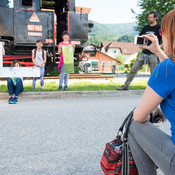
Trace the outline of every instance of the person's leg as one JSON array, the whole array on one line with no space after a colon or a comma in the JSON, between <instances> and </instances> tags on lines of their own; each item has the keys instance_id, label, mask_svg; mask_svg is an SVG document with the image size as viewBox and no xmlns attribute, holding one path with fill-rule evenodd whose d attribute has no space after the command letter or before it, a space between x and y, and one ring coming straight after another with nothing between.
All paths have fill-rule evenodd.
<instances>
[{"instance_id":1,"label":"person's leg","mask_svg":"<svg viewBox=\"0 0 175 175\"><path fill-rule=\"evenodd\" d=\"M68 86L68 84L69 74L65 74L64 81L64 86Z\"/></svg>"},{"instance_id":2,"label":"person's leg","mask_svg":"<svg viewBox=\"0 0 175 175\"><path fill-rule=\"evenodd\" d=\"M127 79L125 83L125 86L129 86L132 81L133 80L135 75L137 72L141 67L144 63L144 58L143 53L141 53L138 58L134 63L129 74L128 75Z\"/></svg>"},{"instance_id":3,"label":"person's leg","mask_svg":"<svg viewBox=\"0 0 175 175\"><path fill-rule=\"evenodd\" d=\"M33 77L32 90L34 90L35 89L37 77Z\"/></svg>"},{"instance_id":4,"label":"person's leg","mask_svg":"<svg viewBox=\"0 0 175 175\"><path fill-rule=\"evenodd\" d=\"M150 158L144 151L137 142L131 134L128 135L129 144L133 158L137 167L139 174L144 175L157 175L156 166L155 164Z\"/></svg>"},{"instance_id":5,"label":"person's leg","mask_svg":"<svg viewBox=\"0 0 175 175\"><path fill-rule=\"evenodd\" d=\"M42 67L40 69L40 80L41 86L41 90L43 90L44 86L44 75L45 69L46 68Z\"/></svg>"},{"instance_id":6,"label":"person's leg","mask_svg":"<svg viewBox=\"0 0 175 175\"><path fill-rule=\"evenodd\" d=\"M18 95L22 92L24 88L23 89L23 84L21 78L17 78L16 81L16 85L14 89L15 91L14 104L18 103Z\"/></svg>"},{"instance_id":7,"label":"person's leg","mask_svg":"<svg viewBox=\"0 0 175 175\"><path fill-rule=\"evenodd\" d=\"M129 74L128 75L124 85L116 90L128 90L130 84L134 78L134 77L137 72L141 67L144 63L144 57L142 52L134 63Z\"/></svg>"},{"instance_id":8,"label":"person's leg","mask_svg":"<svg viewBox=\"0 0 175 175\"><path fill-rule=\"evenodd\" d=\"M132 122L129 129L129 135L128 139L132 154L139 172L139 174L144 175L155 175L155 165L157 165L162 171L165 175L174 175L175 173L175 146L171 140L170 136L165 133L155 126L149 122L143 123L136 122L132 121Z\"/></svg>"},{"instance_id":9,"label":"person's leg","mask_svg":"<svg viewBox=\"0 0 175 175\"><path fill-rule=\"evenodd\" d=\"M62 89L63 85L63 79L64 81L65 73L64 64L63 64L60 70L60 76L59 85L60 91Z\"/></svg>"},{"instance_id":10,"label":"person's leg","mask_svg":"<svg viewBox=\"0 0 175 175\"><path fill-rule=\"evenodd\" d=\"M9 94L9 96L13 96L14 91L14 87L13 80L10 78L8 78L7 83L8 90Z\"/></svg>"},{"instance_id":11,"label":"person's leg","mask_svg":"<svg viewBox=\"0 0 175 175\"><path fill-rule=\"evenodd\" d=\"M23 90L23 84L21 78L17 78L16 81L15 94L16 97L18 97L18 96Z\"/></svg>"},{"instance_id":12,"label":"person's leg","mask_svg":"<svg viewBox=\"0 0 175 175\"><path fill-rule=\"evenodd\" d=\"M157 61L157 56L154 54L150 54L148 57L148 66L149 64L151 75L154 70L158 62Z\"/></svg>"}]
</instances>

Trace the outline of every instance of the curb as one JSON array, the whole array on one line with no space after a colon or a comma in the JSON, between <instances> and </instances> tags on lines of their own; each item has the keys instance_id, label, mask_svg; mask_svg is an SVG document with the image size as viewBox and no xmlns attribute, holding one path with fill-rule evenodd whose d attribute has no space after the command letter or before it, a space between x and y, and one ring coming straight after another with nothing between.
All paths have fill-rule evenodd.
<instances>
[{"instance_id":1,"label":"curb","mask_svg":"<svg viewBox=\"0 0 175 175\"><path fill-rule=\"evenodd\" d=\"M27 100L34 99L46 99L63 98L81 98L98 97L115 97L128 96L139 95L143 95L144 90L133 90L123 91L119 91L115 90L117 91L64 91L58 92L60 91L48 92L22 92L24 93L20 94L19 99L29 99ZM0 99L8 99L9 97L8 93L0 93Z\"/></svg>"}]
</instances>

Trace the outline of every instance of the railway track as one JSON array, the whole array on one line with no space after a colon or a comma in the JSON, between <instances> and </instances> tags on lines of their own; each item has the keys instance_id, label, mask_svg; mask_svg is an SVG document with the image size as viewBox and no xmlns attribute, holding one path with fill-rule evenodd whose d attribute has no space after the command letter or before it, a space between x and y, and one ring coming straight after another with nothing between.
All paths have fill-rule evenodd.
<instances>
[{"instance_id":1,"label":"railway track","mask_svg":"<svg viewBox=\"0 0 175 175\"><path fill-rule=\"evenodd\" d=\"M116 77L113 75L109 75L95 74L70 74L69 77L69 79L112 79ZM53 79L59 79L59 76L57 75L54 75L50 76L45 76L44 79L46 80L51 79L55 80ZM7 78L0 78L0 80L7 80ZM29 80L33 78L31 78L24 78L24 80Z\"/></svg>"},{"instance_id":2,"label":"railway track","mask_svg":"<svg viewBox=\"0 0 175 175\"><path fill-rule=\"evenodd\" d=\"M109 79L114 78L114 75L105 75L107 76L100 74L70 74L69 77L69 79ZM57 79L60 77L58 76L47 76L43 78L47 79Z\"/></svg>"}]
</instances>

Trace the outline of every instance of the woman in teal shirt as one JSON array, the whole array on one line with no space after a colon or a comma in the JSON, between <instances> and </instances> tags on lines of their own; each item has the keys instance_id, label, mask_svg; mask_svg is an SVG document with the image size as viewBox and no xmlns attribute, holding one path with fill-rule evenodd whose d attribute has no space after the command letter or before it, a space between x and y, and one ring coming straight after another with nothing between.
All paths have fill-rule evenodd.
<instances>
[{"instance_id":1,"label":"woman in teal shirt","mask_svg":"<svg viewBox=\"0 0 175 175\"><path fill-rule=\"evenodd\" d=\"M134 121L131 123L129 131L129 144L137 167L140 175L157 175L156 169L157 165L165 175L175 175L175 9L166 14L162 21L161 28L162 38L163 42L164 52L160 48L157 37L153 34L144 35L142 36L152 41L152 44L149 46L144 46L143 48L147 49L156 54L159 58L160 62L155 69L148 82L147 87L141 100L136 108L134 112ZM154 117L157 113L162 116L162 121L164 122L166 118L170 122L171 126L171 137L149 122L148 122L150 118L149 114L153 111ZM160 109L158 106L160 103Z\"/></svg>"}]
</instances>

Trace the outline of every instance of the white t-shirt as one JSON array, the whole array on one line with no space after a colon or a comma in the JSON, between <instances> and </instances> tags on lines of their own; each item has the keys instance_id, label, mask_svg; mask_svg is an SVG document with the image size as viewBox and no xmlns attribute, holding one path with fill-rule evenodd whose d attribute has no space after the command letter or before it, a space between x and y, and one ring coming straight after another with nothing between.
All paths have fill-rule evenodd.
<instances>
[{"instance_id":1,"label":"white t-shirt","mask_svg":"<svg viewBox=\"0 0 175 175\"><path fill-rule=\"evenodd\" d=\"M36 52L35 62L37 65L41 65L43 62L44 57L43 59L42 57L42 50L39 52L37 49ZM34 50L36 49L33 49L32 52L34 55ZM46 52L44 49L44 54L45 56ZM46 65L41 66L43 67Z\"/></svg>"}]
</instances>

